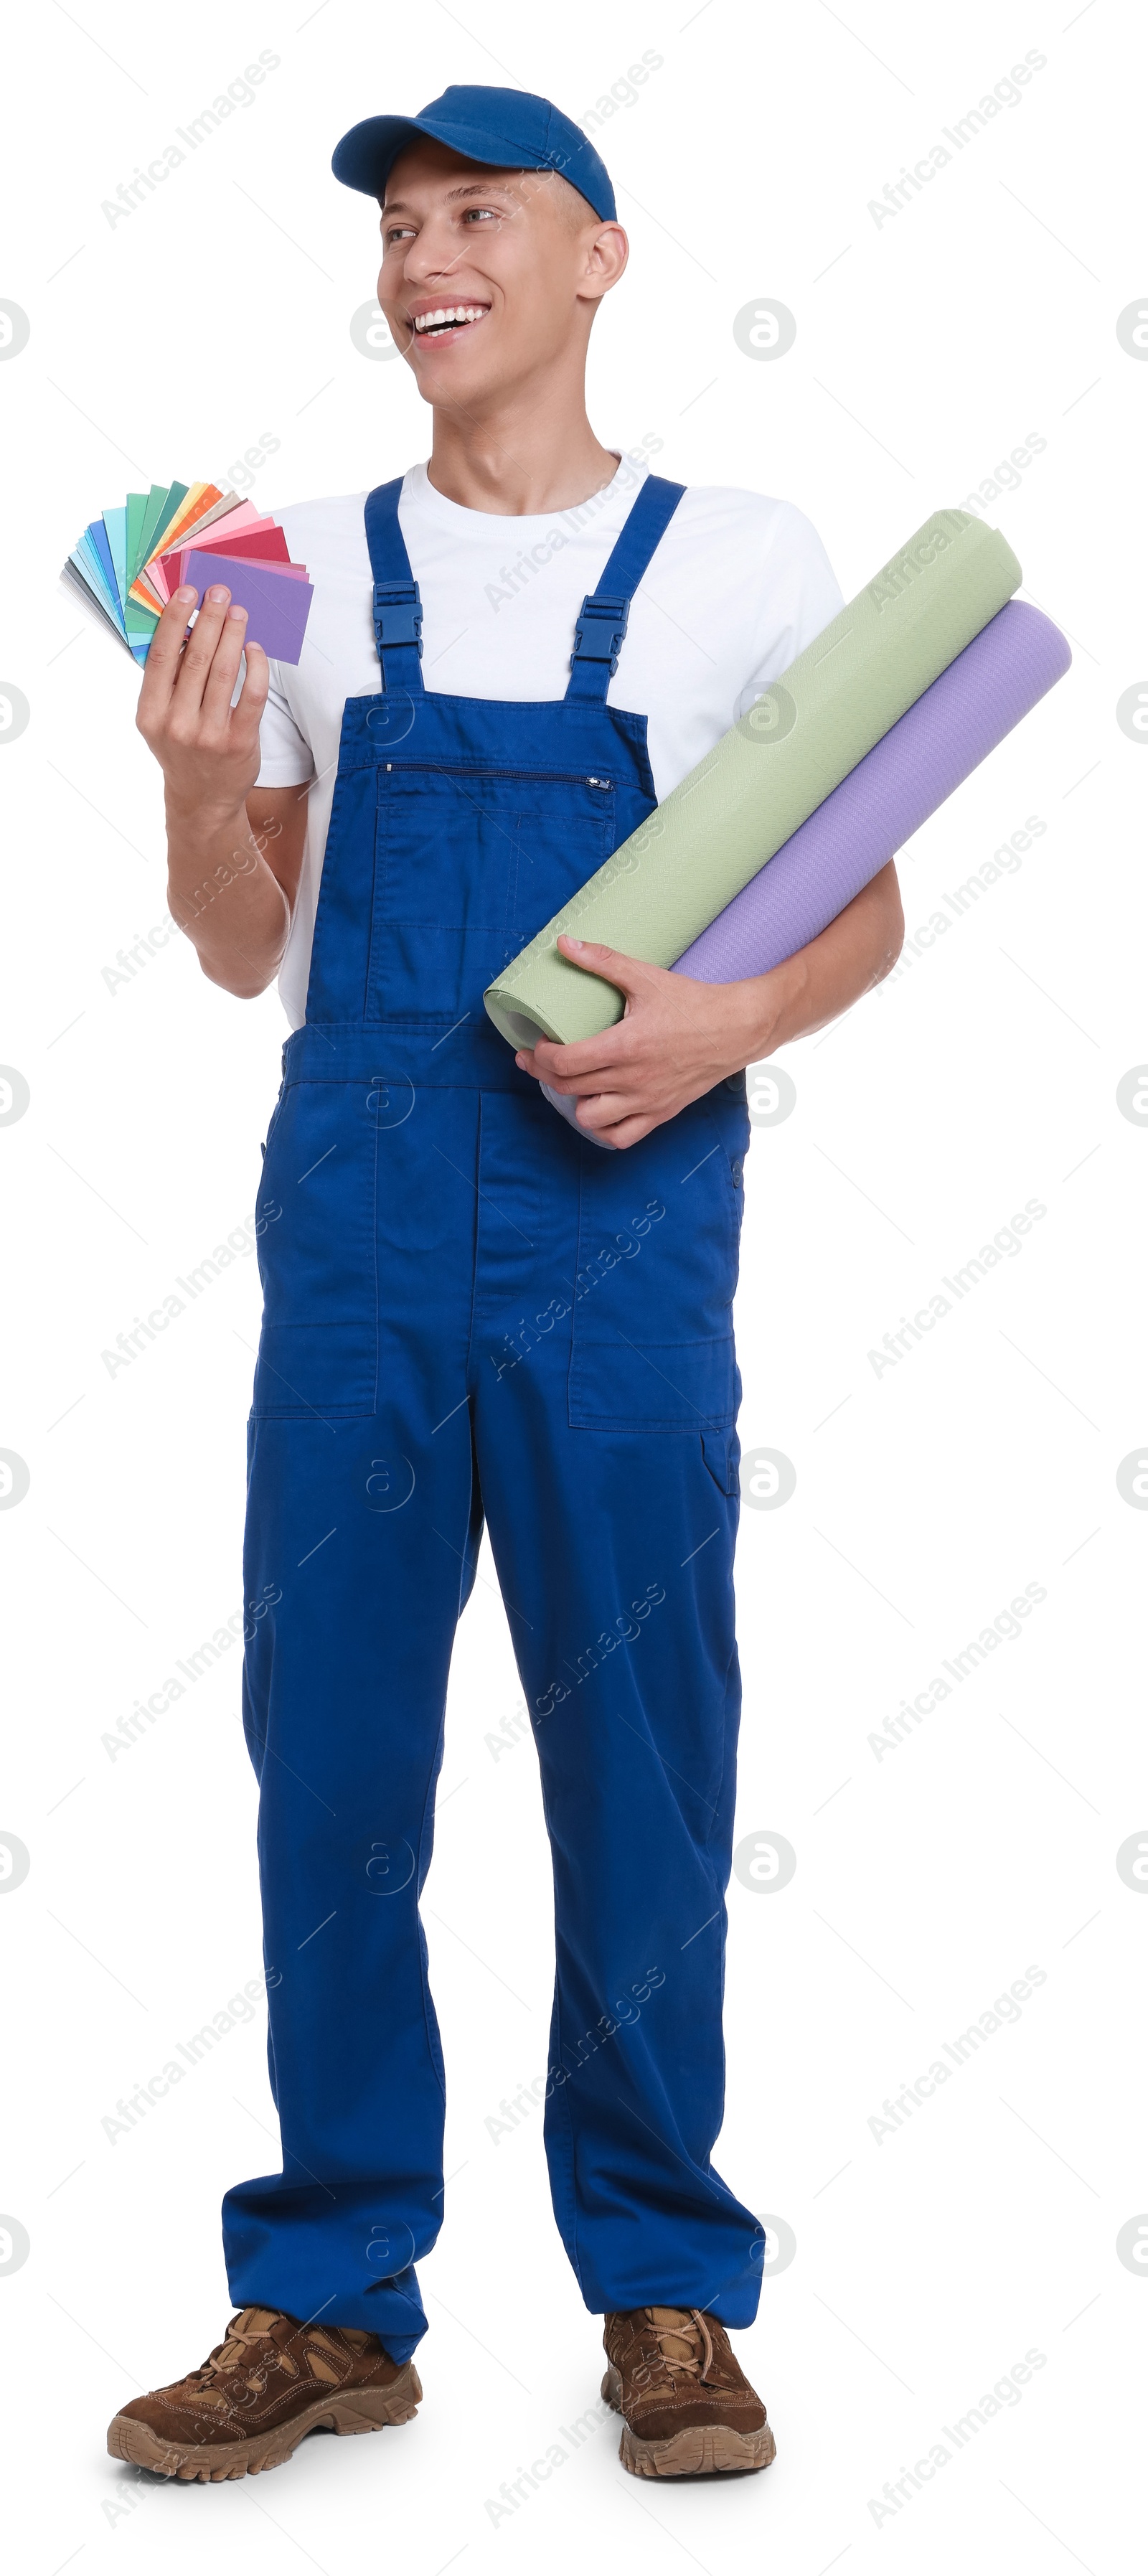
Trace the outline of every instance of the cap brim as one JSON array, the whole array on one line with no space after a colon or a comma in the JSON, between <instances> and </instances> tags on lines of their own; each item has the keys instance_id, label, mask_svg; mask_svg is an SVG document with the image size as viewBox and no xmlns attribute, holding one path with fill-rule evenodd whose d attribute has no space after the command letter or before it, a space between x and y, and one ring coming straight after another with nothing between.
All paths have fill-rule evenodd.
<instances>
[{"instance_id":1,"label":"cap brim","mask_svg":"<svg viewBox=\"0 0 1148 2576\"><path fill-rule=\"evenodd\" d=\"M348 131L335 148L331 165L333 173L343 185L380 199L391 167L406 142L422 136L438 141L484 167L522 168L521 152L508 144L505 159L491 158L490 137L442 120L381 115L364 120Z\"/></svg>"}]
</instances>

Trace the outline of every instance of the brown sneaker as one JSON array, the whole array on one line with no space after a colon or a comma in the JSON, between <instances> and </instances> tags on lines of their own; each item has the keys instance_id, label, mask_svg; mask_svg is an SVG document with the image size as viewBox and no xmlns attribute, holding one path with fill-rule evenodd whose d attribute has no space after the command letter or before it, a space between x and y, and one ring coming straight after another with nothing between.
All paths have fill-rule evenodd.
<instances>
[{"instance_id":1,"label":"brown sneaker","mask_svg":"<svg viewBox=\"0 0 1148 2576\"><path fill-rule=\"evenodd\" d=\"M624 2419L619 2455L625 2468L638 2476L682 2476L763 2469L774 2459L775 2445L764 2407L739 2368L723 2325L708 2312L665 2306L652 2306L606 2315L603 2341L609 2362L600 2394Z\"/></svg>"},{"instance_id":2,"label":"brown sneaker","mask_svg":"<svg viewBox=\"0 0 1148 2576\"><path fill-rule=\"evenodd\" d=\"M231 2319L224 2341L195 2373L127 2404L112 2420L106 2441L109 2454L162 2475L203 2482L233 2479L285 2463L305 2435L321 2426L342 2435L364 2432L413 2418L423 2391L412 2361L397 2365L374 2335L360 2330L307 2325L282 2312L251 2306Z\"/></svg>"}]
</instances>

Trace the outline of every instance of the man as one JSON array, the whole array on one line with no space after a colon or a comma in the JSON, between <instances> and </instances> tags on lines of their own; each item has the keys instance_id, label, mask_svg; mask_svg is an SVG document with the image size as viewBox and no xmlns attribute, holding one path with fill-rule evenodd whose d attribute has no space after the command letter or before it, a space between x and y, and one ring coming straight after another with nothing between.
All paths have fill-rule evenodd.
<instances>
[{"instance_id":1,"label":"man","mask_svg":"<svg viewBox=\"0 0 1148 2576\"><path fill-rule=\"evenodd\" d=\"M175 594L150 651L137 721L165 773L172 906L212 980L245 997L279 980L292 1023L259 1195L265 1310L249 1435L244 1722L257 1774L271 2065L285 2171L237 2185L223 2206L229 2282L239 2313L203 2369L124 2408L108 2433L114 2454L179 2477L224 2478L278 2463L319 2423L345 2433L410 2418L422 2393L412 2357L426 2326L414 2268L442 2221L443 2070L417 1902L430 1857L449 1655L486 1520L538 1745L555 1875L557 1971L544 2123L556 2217L588 2309L605 2317L606 2381L630 2471L668 2476L766 2466L774 2437L727 2339L756 2314L763 2231L709 2161L722 2116L721 1997L740 1691L733 1621L738 1382L731 1335L751 1061L837 1015L890 968L902 928L892 867L791 963L759 979L713 989L572 940L564 951L625 994L626 1014L600 1038L512 1055L482 1011L483 988L837 611L841 598L813 528L786 504L665 482L599 444L584 408L588 332L628 256L606 171L581 132L546 102L514 91L452 87L417 118L371 117L338 145L335 175L382 204L381 311L434 416L430 464L372 492L282 514L316 594L299 668L272 670L254 645L237 693L245 617L212 587L185 646L191 591ZM573 1128L540 1096L541 1079L576 1104Z\"/></svg>"}]
</instances>

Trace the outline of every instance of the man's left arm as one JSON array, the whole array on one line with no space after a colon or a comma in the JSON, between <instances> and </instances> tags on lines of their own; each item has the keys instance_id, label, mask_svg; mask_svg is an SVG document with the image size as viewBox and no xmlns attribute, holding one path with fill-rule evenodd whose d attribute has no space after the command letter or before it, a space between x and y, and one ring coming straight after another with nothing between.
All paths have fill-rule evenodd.
<instances>
[{"instance_id":1,"label":"man's left arm","mask_svg":"<svg viewBox=\"0 0 1148 2576\"><path fill-rule=\"evenodd\" d=\"M564 1045L544 1040L516 1057L518 1065L559 1092L578 1097L577 1122L589 1131L608 1134L610 1145L627 1148L726 1077L835 1019L888 974L900 952L905 928L895 866L891 861L827 928L791 958L762 976L723 985L705 984L632 959L607 947L561 935L558 947L572 961L618 987L625 997L625 1015L599 1036Z\"/></svg>"}]
</instances>

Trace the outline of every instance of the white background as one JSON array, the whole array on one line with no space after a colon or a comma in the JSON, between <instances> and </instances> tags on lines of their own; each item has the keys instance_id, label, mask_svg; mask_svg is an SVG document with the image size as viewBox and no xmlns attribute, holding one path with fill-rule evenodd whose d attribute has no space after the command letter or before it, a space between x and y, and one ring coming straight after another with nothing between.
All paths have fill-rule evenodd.
<instances>
[{"instance_id":1,"label":"white background","mask_svg":"<svg viewBox=\"0 0 1148 2576\"><path fill-rule=\"evenodd\" d=\"M1148 370L1117 341L1116 317L1145 292L1141 30L1131 7L828 5L427 5L408 17L344 0L181 12L47 0L10 29L5 294L29 315L29 345L0 369L6 500L0 671L30 702L26 731L0 745L10 870L1 1056L30 1083L29 1111L2 1131L9 1296L1 1443L28 1462L31 1490L3 1519L11 1730L1 1825L29 1847L30 1874L3 1902L9 2113L0 2194L32 2250L0 2284L14 2442L5 2513L20 2568L303 2568L575 2567L617 2548L635 2569L726 2568L761 2550L784 2576L866 2567L1121 2572L1137 2562L1145 2279L1117 2259L1116 2232L1143 2208L1141 1900L1114 1855L1148 1820L1136 1612L1148 1521L1117 1491L1116 1468L1145 1439L1143 1133L1115 1096L1146 1045L1142 810L1148 748L1116 723L1117 699L1145 677L1143 446ZM798 1480L783 1509L744 1511L737 1569L746 1695L738 1833L786 1835L798 1869L779 1893L730 1884L728 2113L716 2160L742 2195L797 2235L739 2352L767 2399L780 2453L766 2479L661 2489L625 2478L607 2425L497 2523L486 2504L594 2401L602 2358L550 2218L539 2113L495 2145L485 2121L546 2063L550 1875L531 1745L486 1746L519 1690L488 1558L458 1641L427 1923L450 2079L447 2225L422 2275L431 2317L418 2422L368 2443L311 2442L272 2480L169 2490L105 2459L102 2431L118 2403L200 2360L227 2316L217 2205L227 2183L276 2162L260 2014L114 2145L101 2120L260 1968L251 1776L238 1722L238 1649L114 1762L100 1739L239 1606L244 1430L259 1302L254 1259L241 1260L114 1380L100 1352L250 1212L284 1029L276 995L238 1006L174 942L112 991L101 972L165 911L160 776L133 727L133 672L56 581L83 524L142 480L214 476L265 431L281 442L252 487L262 508L381 481L427 451L427 421L404 367L359 355L349 321L375 287L375 214L329 174L337 136L368 111L418 107L451 80L512 81L583 115L650 48L663 61L596 137L616 181L634 263L593 336L590 413L605 442L662 437L661 471L786 495L819 526L847 597L938 504L959 504L1029 432L1048 443L988 513L1021 555L1026 589L1073 637L1069 678L910 846L902 872L911 931L1032 812L1048 826L1020 866L829 1035L788 1051L796 1108L753 1138L739 1311L744 1443L784 1451ZM266 47L281 58L255 97L120 223L100 206ZM919 1346L878 1377L867 1354L1032 1197L1048 1212ZM950 2082L878 2143L868 2121L1033 1962L1046 1983ZM1024 1626L881 1760L868 1738L1030 1582L1046 1592ZM1028 88L889 221L867 208L1032 48L1047 58ZM1044 2367L880 2522L870 2503L1032 2348ZM792 308L797 342L772 364L740 353L733 316L761 295Z\"/></svg>"}]
</instances>

